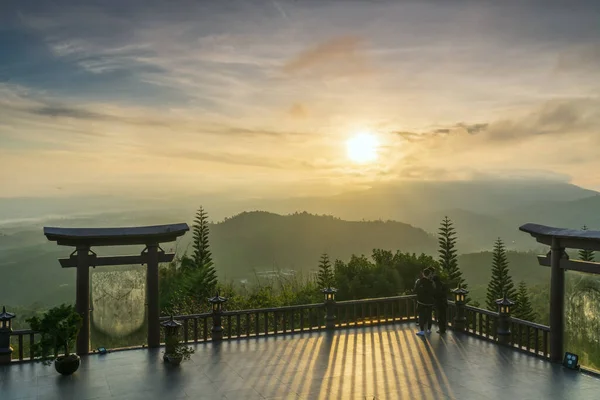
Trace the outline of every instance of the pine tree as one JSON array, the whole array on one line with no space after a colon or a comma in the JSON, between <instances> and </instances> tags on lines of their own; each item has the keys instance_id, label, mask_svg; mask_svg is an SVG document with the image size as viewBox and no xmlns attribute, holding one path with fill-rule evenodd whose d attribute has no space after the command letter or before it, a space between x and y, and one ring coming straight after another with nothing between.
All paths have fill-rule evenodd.
<instances>
[{"instance_id":1,"label":"pine tree","mask_svg":"<svg viewBox=\"0 0 600 400\"><path fill-rule=\"evenodd\" d=\"M496 311L498 307L495 301L505 295L511 300L516 301L517 294L511 276L509 275L508 260L506 250L503 242L499 237L495 243L493 254L492 275L487 291L486 305L489 310Z\"/></svg>"},{"instance_id":2,"label":"pine tree","mask_svg":"<svg viewBox=\"0 0 600 400\"><path fill-rule=\"evenodd\" d=\"M185 255L182 257L181 266L184 271L190 274L189 278L192 283L190 290L194 292L190 294L205 296L214 292L217 284L217 280L216 271L213 264L209 241L209 236L208 215L201 206L196 214L193 227L193 241L192 246L194 251L192 257Z\"/></svg>"},{"instance_id":3,"label":"pine tree","mask_svg":"<svg viewBox=\"0 0 600 400\"><path fill-rule=\"evenodd\" d=\"M517 318L532 322L536 322L537 316L533 309L529 296L527 285L523 280L519 284L518 291L516 295L516 300L514 316Z\"/></svg>"},{"instance_id":4,"label":"pine tree","mask_svg":"<svg viewBox=\"0 0 600 400\"><path fill-rule=\"evenodd\" d=\"M520 281L518 291L516 297L516 302L514 310L514 317L531 322L536 322L537 316L533 309L529 296L528 290L525 282ZM529 346L531 347L535 346L535 335L537 331L532 332L524 329L521 333L518 343L523 346L529 342ZM518 336L520 332L514 332ZM542 339L538 337L538 343Z\"/></svg>"},{"instance_id":5,"label":"pine tree","mask_svg":"<svg viewBox=\"0 0 600 400\"><path fill-rule=\"evenodd\" d=\"M579 259L583 261L594 262L595 260L595 256L594 251L590 250L583 249L579 251ZM587 226L584 225L581 229L585 231L588 230Z\"/></svg>"},{"instance_id":6,"label":"pine tree","mask_svg":"<svg viewBox=\"0 0 600 400\"><path fill-rule=\"evenodd\" d=\"M317 282L320 288L327 288L333 285L333 280L334 278L332 265L331 265L328 254L324 253L321 257L319 264L319 269L317 277Z\"/></svg>"},{"instance_id":7,"label":"pine tree","mask_svg":"<svg viewBox=\"0 0 600 400\"><path fill-rule=\"evenodd\" d=\"M448 278L448 284L453 287L457 287L459 283L465 290L467 287L466 283L458 266L458 262L456 246L456 232L451 220L446 216L442 221L438 232L439 254L439 266Z\"/></svg>"}]
</instances>

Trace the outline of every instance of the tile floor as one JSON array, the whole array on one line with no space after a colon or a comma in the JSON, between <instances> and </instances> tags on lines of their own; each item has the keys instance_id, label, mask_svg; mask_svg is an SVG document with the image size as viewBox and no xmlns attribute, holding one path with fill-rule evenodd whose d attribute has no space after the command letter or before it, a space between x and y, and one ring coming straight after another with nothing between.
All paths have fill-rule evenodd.
<instances>
[{"instance_id":1,"label":"tile floor","mask_svg":"<svg viewBox=\"0 0 600 400\"><path fill-rule=\"evenodd\" d=\"M596 400L600 398L600 378L566 370L560 366L468 335L449 332L443 337L435 333L426 339L415 336L413 324L394 325L323 332L229 341L218 344L195 344L196 353L179 367L172 367L162 362L162 349L125 351L85 357L78 372L69 377L60 376L53 369L33 362L0 367L0 400L28 399L50 400L125 399L318 399L472 399L476 400L497 399L531 400L542 399Z\"/></svg>"}]
</instances>

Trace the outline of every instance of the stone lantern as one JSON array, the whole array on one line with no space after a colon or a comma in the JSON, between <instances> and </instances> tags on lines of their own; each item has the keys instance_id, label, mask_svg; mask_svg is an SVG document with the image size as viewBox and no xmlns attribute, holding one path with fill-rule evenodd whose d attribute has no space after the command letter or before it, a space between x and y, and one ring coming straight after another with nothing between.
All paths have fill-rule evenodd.
<instances>
[{"instance_id":1,"label":"stone lantern","mask_svg":"<svg viewBox=\"0 0 600 400\"><path fill-rule=\"evenodd\" d=\"M165 331L165 353L163 358L166 362L168 354L173 354L177 343L179 342L179 331L182 325L179 321L174 320L173 316L171 316L170 319L163 322L161 324Z\"/></svg>"},{"instance_id":2,"label":"stone lantern","mask_svg":"<svg viewBox=\"0 0 600 400\"><path fill-rule=\"evenodd\" d=\"M4 306L0 315L0 364L7 364L11 362L11 359L13 350L10 344L10 338L12 331L12 319L15 318L15 314L7 312Z\"/></svg>"},{"instance_id":3,"label":"stone lantern","mask_svg":"<svg viewBox=\"0 0 600 400\"><path fill-rule=\"evenodd\" d=\"M325 297L324 301L326 309L326 329L334 329L335 327L336 316L335 315L335 294L337 291L337 289L330 287L321 290Z\"/></svg>"},{"instance_id":4,"label":"stone lantern","mask_svg":"<svg viewBox=\"0 0 600 400\"><path fill-rule=\"evenodd\" d=\"M227 300L227 298L221 297L217 291L216 296L208 299L208 301L212 304L213 324L211 331L212 340L217 341L222 340L223 336L223 329L222 324L221 317L223 310L223 305Z\"/></svg>"},{"instance_id":5,"label":"stone lantern","mask_svg":"<svg viewBox=\"0 0 600 400\"><path fill-rule=\"evenodd\" d=\"M466 296L469 292L469 291L461 287L460 282L458 287L450 291L453 293L455 302L456 310L453 323L453 329L457 331L465 331L466 321L465 312Z\"/></svg>"},{"instance_id":6,"label":"stone lantern","mask_svg":"<svg viewBox=\"0 0 600 400\"><path fill-rule=\"evenodd\" d=\"M511 308L516 303L506 297L506 292L502 298L495 301L498 306L498 323L497 330L498 342L505 345L510 344L511 338L510 324L511 314Z\"/></svg>"}]
</instances>

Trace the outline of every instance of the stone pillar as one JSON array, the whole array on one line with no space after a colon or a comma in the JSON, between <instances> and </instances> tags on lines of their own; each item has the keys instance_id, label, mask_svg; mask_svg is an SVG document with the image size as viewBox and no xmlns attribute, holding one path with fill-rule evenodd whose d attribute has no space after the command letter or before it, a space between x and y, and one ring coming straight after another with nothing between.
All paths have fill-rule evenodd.
<instances>
[{"instance_id":1,"label":"stone pillar","mask_svg":"<svg viewBox=\"0 0 600 400\"><path fill-rule=\"evenodd\" d=\"M469 292L469 291L461 287L460 283L457 288L450 291L454 294L455 302L456 312L454 317L452 329L459 332L463 332L465 330L466 326L465 306L466 302L466 296Z\"/></svg>"},{"instance_id":2,"label":"stone pillar","mask_svg":"<svg viewBox=\"0 0 600 400\"><path fill-rule=\"evenodd\" d=\"M553 236L551 251L551 276L550 299L550 361L559 363L562 362L563 352L564 316L564 302L565 280L565 272L560 266L560 261L564 252L564 247L561 247L559 240Z\"/></svg>"},{"instance_id":3,"label":"stone pillar","mask_svg":"<svg viewBox=\"0 0 600 400\"><path fill-rule=\"evenodd\" d=\"M326 316L325 320L326 324L326 328L327 330L331 330L335 329L336 321L335 308L335 304L336 304L335 300L326 300L325 302L326 312Z\"/></svg>"},{"instance_id":4,"label":"stone pillar","mask_svg":"<svg viewBox=\"0 0 600 400\"><path fill-rule=\"evenodd\" d=\"M221 341L223 338L223 333L222 320L221 311L220 307L218 308L213 308L212 318L213 320L213 325L211 331L211 337L213 341Z\"/></svg>"},{"instance_id":5,"label":"stone pillar","mask_svg":"<svg viewBox=\"0 0 600 400\"><path fill-rule=\"evenodd\" d=\"M325 326L327 330L331 330L335 329L336 320L335 311L335 307L336 303L335 298L335 294L337 291L337 289L330 287L320 290L325 296L324 304L326 312L325 321Z\"/></svg>"},{"instance_id":6,"label":"stone pillar","mask_svg":"<svg viewBox=\"0 0 600 400\"><path fill-rule=\"evenodd\" d=\"M148 309L148 334L147 339L148 343L148 347L153 348L160 346L160 321L159 298L159 281L158 258L158 244L151 244L147 246L147 263L146 290Z\"/></svg>"},{"instance_id":7,"label":"stone pillar","mask_svg":"<svg viewBox=\"0 0 600 400\"><path fill-rule=\"evenodd\" d=\"M454 317L453 326L453 330L460 332L464 332L466 325L466 320L464 303L455 303L456 308L456 312Z\"/></svg>"},{"instance_id":8,"label":"stone pillar","mask_svg":"<svg viewBox=\"0 0 600 400\"><path fill-rule=\"evenodd\" d=\"M76 345L76 353L79 355L85 355L89 353L90 341L90 294L89 255L90 247L87 245L79 245L76 250L77 252L76 290L76 311L82 318L82 325L77 338Z\"/></svg>"},{"instance_id":9,"label":"stone pillar","mask_svg":"<svg viewBox=\"0 0 600 400\"><path fill-rule=\"evenodd\" d=\"M177 321L171 316L170 320L166 321L160 324L164 327L165 333L165 350L163 358L164 361L168 361L167 355L174 354L176 346L179 342L179 331L182 325L181 323Z\"/></svg>"},{"instance_id":10,"label":"stone pillar","mask_svg":"<svg viewBox=\"0 0 600 400\"><path fill-rule=\"evenodd\" d=\"M15 314L9 313L7 312L4 306L1 314L0 312L0 365L10 364L11 362L13 349L10 343L10 339L12 331L12 320L15 316Z\"/></svg>"},{"instance_id":11,"label":"stone pillar","mask_svg":"<svg viewBox=\"0 0 600 400\"><path fill-rule=\"evenodd\" d=\"M498 307L498 316L497 331L498 343L504 345L509 345L511 342L511 332L510 328L511 318L511 308L515 303L511 300L507 298L505 292L503 298L495 300Z\"/></svg>"}]
</instances>

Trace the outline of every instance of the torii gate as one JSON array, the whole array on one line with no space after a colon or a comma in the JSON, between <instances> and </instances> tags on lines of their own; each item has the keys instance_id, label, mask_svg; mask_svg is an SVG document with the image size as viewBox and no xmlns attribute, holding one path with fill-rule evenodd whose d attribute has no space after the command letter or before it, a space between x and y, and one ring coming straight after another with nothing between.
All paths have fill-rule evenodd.
<instances>
[{"instance_id":1,"label":"torii gate","mask_svg":"<svg viewBox=\"0 0 600 400\"><path fill-rule=\"evenodd\" d=\"M77 338L76 347L77 354L82 355L89 353L90 334L90 288L89 267L141 264L147 264L146 284L148 311L148 347L156 347L160 346L159 297L159 272L158 267L159 263L173 261L175 253L166 253L160 248L159 243L172 242L189 231L189 226L185 223L140 227L114 228L68 228L44 227L44 234L48 240L57 242L57 245L75 247L69 258L58 259L63 268L77 268L76 281L76 311L82 316L83 324ZM91 250L91 246L121 246L123 245L145 245L146 247L140 255L99 257Z\"/></svg>"},{"instance_id":2,"label":"torii gate","mask_svg":"<svg viewBox=\"0 0 600 400\"><path fill-rule=\"evenodd\" d=\"M570 270L596 274L600 274L600 263L569 260L564 248L600 251L600 231L576 230L557 228L529 223L519 227L521 231L529 233L540 243L551 246L550 252L544 256L538 256L538 261L540 265L551 267L550 308L550 360L556 362L561 362L563 354L564 312L565 270Z\"/></svg>"}]
</instances>

